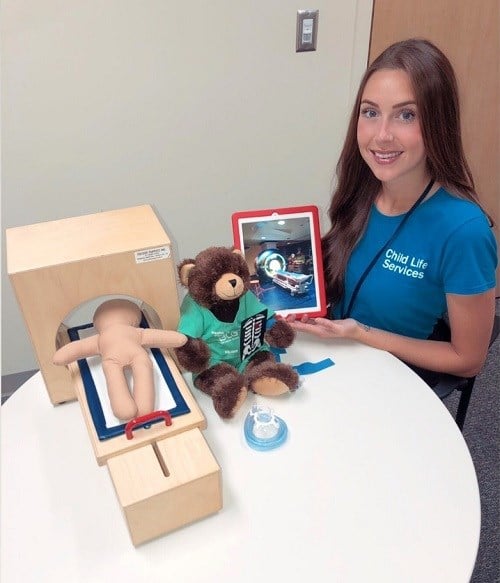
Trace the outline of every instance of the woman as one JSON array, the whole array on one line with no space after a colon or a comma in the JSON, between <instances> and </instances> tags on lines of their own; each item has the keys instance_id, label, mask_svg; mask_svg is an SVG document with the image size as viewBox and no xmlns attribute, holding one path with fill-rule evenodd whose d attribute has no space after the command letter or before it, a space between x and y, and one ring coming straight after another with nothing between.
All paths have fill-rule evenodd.
<instances>
[{"instance_id":1,"label":"woman","mask_svg":"<svg viewBox=\"0 0 500 583\"><path fill-rule=\"evenodd\" d=\"M497 263L496 244L489 219L479 205L472 177L462 148L457 84L451 64L442 52L429 41L412 39L391 45L369 67L361 82L337 169L337 184L329 210L331 228L322 240L327 290L332 309L332 319L321 318L291 322L294 328L325 338L350 338L390 352L413 367L470 377L478 373L486 357L495 311L495 270ZM436 323L445 313L449 321L451 341L428 340Z\"/></svg>"}]
</instances>

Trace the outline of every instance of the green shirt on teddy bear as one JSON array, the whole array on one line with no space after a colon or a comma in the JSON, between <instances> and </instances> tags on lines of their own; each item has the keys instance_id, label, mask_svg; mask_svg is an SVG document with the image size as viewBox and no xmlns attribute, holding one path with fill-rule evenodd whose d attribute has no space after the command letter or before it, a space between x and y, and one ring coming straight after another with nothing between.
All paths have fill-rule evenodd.
<instances>
[{"instance_id":1,"label":"green shirt on teddy bear","mask_svg":"<svg viewBox=\"0 0 500 583\"><path fill-rule=\"evenodd\" d=\"M185 296L181 306L181 316L178 331L194 338L200 338L206 342L211 352L209 368L221 362L225 362L235 367L240 373L244 370L251 356L262 350L269 351L269 346L264 339L267 321L274 316L274 312L268 313L269 309L251 292L247 291L240 299L238 311L233 322L222 322L208 309L195 302L189 294Z\"/></svg>"}]
</instances>

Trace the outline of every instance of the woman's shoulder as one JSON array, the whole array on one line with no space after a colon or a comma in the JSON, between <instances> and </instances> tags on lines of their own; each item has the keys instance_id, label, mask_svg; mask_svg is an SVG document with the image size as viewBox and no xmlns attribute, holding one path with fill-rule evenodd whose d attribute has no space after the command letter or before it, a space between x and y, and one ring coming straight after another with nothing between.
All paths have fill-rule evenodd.
<instances>
[{"instance_id":1,"label":"woman's shoulder","mask_svg":"<svg viewBox=\"0 0 500 583\"><path fill-rule=\"evenodd\" d=\"M474 202L456 195L441 187L428 201L427 208L445 224L456 225L466 223L472 220L477 220L482 223L489 228L489 220L482 208Z\"/></svg>"},{"instance_id":2,"label":"woman's shoulder","mask_svg":"<svg viewBox=\"0 0 500 583\"><path fill-rule=\"evenodd\" d=\"M428 202L432 202L421 221L426 225L426 232L431 239L446 242L446 248L458 254L473 253L484 256L489 256L496 263L497 248L496 239L489 218L479 205L472 201L461 198L441 188L435 195L436 199L432 201L433 196Z\"/></svg>"}]
</instances>

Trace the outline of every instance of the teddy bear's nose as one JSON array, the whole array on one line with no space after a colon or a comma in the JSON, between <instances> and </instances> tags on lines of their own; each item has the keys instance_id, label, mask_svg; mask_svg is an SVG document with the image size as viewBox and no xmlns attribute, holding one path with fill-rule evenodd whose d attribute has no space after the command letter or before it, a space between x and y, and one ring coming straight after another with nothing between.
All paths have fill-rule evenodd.
<instances>
[{"instance_id":1,"label":"teddy bear's nose","mask_svg":"<svg viewBox=\"0 0 500 583\"><path fill-rule=\"evenodd\" d=\"M235 279L230 279L229 282L233 288L235 288L237 284L237 280Z\"/></svg>"}]
</instances>

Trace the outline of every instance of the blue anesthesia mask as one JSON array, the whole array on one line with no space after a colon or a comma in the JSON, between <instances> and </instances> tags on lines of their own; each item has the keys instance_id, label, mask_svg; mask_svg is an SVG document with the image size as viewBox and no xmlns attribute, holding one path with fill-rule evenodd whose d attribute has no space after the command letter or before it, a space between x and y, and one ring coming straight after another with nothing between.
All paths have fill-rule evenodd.
<instances>
[{"instance_id":1,"label":"blue anesthesia mask","mask_svg":"<svg viewBox=\"0 0 500 583\"><path fill-rule=\"evenodd\" d=\"M265 451L279 447L286 439L288 431L286 423L280 418L274 415L273 410L268 407L260 407L257 405L253 405L245 420L244 427L245 438L249 446L259 451Z\"/></svg>"}]
</instances>

